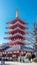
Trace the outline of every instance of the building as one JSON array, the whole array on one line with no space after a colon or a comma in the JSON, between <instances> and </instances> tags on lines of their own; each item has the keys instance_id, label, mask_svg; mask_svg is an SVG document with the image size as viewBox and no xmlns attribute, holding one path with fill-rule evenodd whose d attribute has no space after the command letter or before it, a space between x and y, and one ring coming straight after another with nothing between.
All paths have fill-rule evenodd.
<instances>
[{"instance_id":1,"label":"building","mask_svg":"<svg viewBox=\"0 0 37 65\"><path fill-rule=\"evenodd\" d=\"M17 56L17 57L22 54L26 52L27 51L32 52L34 50L32 48L28 47L25 46L28 45L25 41L26 40L28 40L28 37L27 39L25 35L29 33L25 31L29 29L25 26L29 23L25 22L19 18L18 14L18 10L16 10L16 18L13 20L7 23L7 24L10 26L5 28L9 30L9 32L4 32L7 34L9 34L9 37L5 38L6 40L10 40L12 41L8 43L3 45L2 48L2 56L5 57L13 57Z\"/></svg>"},{"instance_id":2,"label":"building","mask_svg":"<svg viewBox=\"0 0 37 65\"><path fill-rule=\"evenodd\" d=\"M34 48L35 52L37 52L37 22L35 22L34 25L34 40L35 38L34 42L34 46L35 50Z\"/></svg>"}]
</instances>

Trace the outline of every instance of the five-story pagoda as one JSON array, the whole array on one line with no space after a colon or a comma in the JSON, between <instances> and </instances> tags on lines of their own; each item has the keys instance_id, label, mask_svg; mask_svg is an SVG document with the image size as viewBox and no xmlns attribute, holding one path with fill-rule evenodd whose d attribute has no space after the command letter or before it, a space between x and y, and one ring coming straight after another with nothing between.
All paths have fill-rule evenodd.
<instances>
[{"instance_id":1,"label":"five-story pagoda","mask_svg":"<svg viewBox=\"0 0 37 65\"><path fill-rule=\"evenodd\" d=\"M21 47L26 45L27 44L23 41L27 39L25 36L25 34L27 34L29 33L24 31L29 28L25 27L27 23L21 20L18 16L18 10L16 10L16 18L10 22L6 23L10 26L6 28L11 31L9 32L7 32L5 33L11 35L7 38L4 39L10 40L12 41L7 44L11 47L5 51L7 52L11 52L21 54L21 52L22 52L26 51L21 48Z\"/></svg>"}]
</instances>

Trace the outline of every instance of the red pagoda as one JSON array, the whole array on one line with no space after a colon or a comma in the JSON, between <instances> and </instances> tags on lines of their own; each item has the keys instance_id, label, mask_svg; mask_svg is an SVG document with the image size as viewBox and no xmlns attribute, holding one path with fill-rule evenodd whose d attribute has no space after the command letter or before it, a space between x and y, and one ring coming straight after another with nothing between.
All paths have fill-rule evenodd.
<instances>
[{"instance_id":1,"label":"red pagoda","mask_svg":"<svg viewBox=\"0 0 37 65\"><path fill-rule=\"evenodd\" d=\"M16 18L13 20L7 23L7 24L10 26L6 28L10 31L5 33L10 35L8 36L10 37L4 39L10 40L12 41L8 43L3 46L2 45L2 49L3 53L2 51L2 56L9 57L14 57L14 55L18 56L25 52L26 51L30 51L31 53L32 49L30 48L25 47L25 45L29 45L25 42L25 40L29 40L28 37L27 39L25 35L29 33L25 31L25 30L29 29L26 27L27 23L21 20L18 16L18 9L16 12Z\"/></svg>"},{"instance_id":2,"label":"red pagoda","mask_svg":"<svg viewBox=\"0 0 37 65\"><path fill-rule=\"evenodd\" d=\"M26 27L26 25L27 23L21 20L18 16L18 9L16 12L16 18L13 20L7 23L7 24L10 26L6 28L9 30L10 30L10 32L6 32L6 34L9 34L9 37L4 39L10 40L12 41L8 43L8 47L9 46L11 47L5 51L10 53L10 51L13 55L15 53L16 55L16 52L19 56L22 52L25 52L25 50L21 49L21 45L22 46L28 45L24 42L24 40L28 39L24 36L29 33L24 31L29 28Z\"/></svg>"}]
</instances>

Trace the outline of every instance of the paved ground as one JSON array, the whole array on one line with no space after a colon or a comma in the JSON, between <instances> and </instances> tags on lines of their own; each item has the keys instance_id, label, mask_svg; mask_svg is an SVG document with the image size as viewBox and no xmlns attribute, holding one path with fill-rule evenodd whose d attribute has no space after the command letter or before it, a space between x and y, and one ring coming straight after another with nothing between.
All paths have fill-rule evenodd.
<instances>
[{"instance_id":1,"label":"paved ground","mask_svg":"<svg viewBox=\"0 0 37 65\"><path fill-rule=\"evenodd\" d=\"M24 63L20 62L22 63L18 62L5 62L6 65L37 65L37 63L32 62L34 63ZM1 65L1 61L0 64Z\"/></svg>"}]
</instances>

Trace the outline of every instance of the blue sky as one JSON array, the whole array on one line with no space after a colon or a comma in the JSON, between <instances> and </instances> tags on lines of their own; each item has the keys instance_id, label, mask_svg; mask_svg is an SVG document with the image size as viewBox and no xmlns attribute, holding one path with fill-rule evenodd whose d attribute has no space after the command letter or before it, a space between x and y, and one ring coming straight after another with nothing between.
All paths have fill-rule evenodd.
<instances>
[{"instance_id":1,"label":"blue sky","mask_svg":"<svg viewBox=\"0 0 37 65\"><path fill-rule=\"evenodd\" d=\"M8 25L6 23L12 20L16 17L16 8L18 8L19 13L19 17L23 20L29 23L29 24L26 26L30 29L28 30L32 32L33 24L36 19L37 15L37 0L0 0L0 44L2 44L8 42L8 41L3 38L9 36L4 33L8 31L6 28Z\"/></svg>"}]
</instances>

